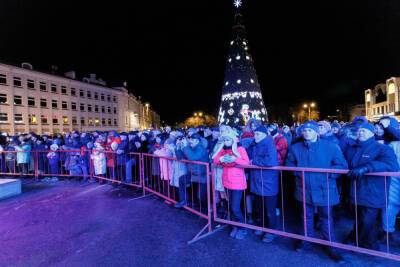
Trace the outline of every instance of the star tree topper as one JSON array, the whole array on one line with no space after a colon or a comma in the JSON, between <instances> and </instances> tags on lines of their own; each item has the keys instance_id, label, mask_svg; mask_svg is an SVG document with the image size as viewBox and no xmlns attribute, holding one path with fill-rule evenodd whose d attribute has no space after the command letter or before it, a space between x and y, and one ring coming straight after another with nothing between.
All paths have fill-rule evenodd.
<instances>
[{"instance_id":1,"label":"star tree topper","mask_svg":"<svg viewBox=\"0 0 400 267\"><path fill-rule=\"evenodd\" d=\"M240 0L234 0L233 3L236 8L238 8L242 5L242 1Z\"/></svg>"}]
</instances>

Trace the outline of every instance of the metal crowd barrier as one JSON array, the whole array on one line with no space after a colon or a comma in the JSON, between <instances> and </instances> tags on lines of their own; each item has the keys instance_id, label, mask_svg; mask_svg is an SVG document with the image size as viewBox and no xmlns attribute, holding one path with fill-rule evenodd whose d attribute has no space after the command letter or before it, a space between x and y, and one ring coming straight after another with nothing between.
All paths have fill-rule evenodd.
<instances>
[{"instance_id":1,"label":"metal crowd barrier","mask_svg":"<svg viewBox=\"0 0 400 267\"><path fill-rule=\"evenodd\" d=\"M278 195L280 204L276 206L280 209L279 216L280 221L279 226L274 229L268 227L264 224L266 217L263 206L261 217L262 225L251 223L245 216L245 222L241 223L233 220L228 207L228 215L222 215L217 212L216 201L213 201L213 215L214 221L246 229L256 230L281 236L314 243L322 245L346 250L390 259L400 261L400 255L395 253L391 250L388 233L386 235L386 252L365 248L360 246L359 221L359 206L357 202L357 180L350 181L353 185L355 198L354 205L355 245L346 244L331 240L331 235L337 231L334 226L328 223L329 238L326 240L308 235L306 209L306 194L305 173L325 173L327 181L327 206L331 206L329 180L330 174L337 174L345 176L350 170L308 168L276 166L277 167L240 166L235 166L235 168L242 168L248 170L273 171L279 172L279 191ZM302 207L303 226L302 229L303 234L299 234L299 230L291 229L288 225L294 222L288 219L288 214L285 208L288 203L285 203L285 198L290 197L285 191L288 186L294 180L293 172L301 176L302 196L302 201L299 201ZM388 203L388 194L387 189L388 181L388 177L397 177L395 179L400 179L400 172L383 172L379 173L370 173L366 175L380 176L385 178L385 208L387 211ZM211 169L212 175L212 185L213 199L216 199L216 193L215 188L217 176L216 171L220 166L216 165L212 165ZM249 193L244 189L242 199L243 207L242 211L246 217L246 210ZM328 208L328 221L329 223L332 215ZM251 179L251 174L246 178ZM375 224L380 224L378 219ZM291 172L288 176L285 172ZM231 207L229 201L227 206ZM389 217L386 216L386 223Z\"/></svg>"}]
</instances>

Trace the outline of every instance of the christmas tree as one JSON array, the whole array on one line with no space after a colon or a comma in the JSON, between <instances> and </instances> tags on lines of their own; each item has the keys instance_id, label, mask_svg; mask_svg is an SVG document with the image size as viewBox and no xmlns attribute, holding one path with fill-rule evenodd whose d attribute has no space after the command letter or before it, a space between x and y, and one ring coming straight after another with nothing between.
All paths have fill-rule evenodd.
<instances>
[{"instance_id":1,"label":"christmas tree","mask_svg":"<svg viewBox=\"0 0 400 267\"><path fill-rule=\"evenodd\" d=\"M235 22L233 28L233 34L229 49L228 57L226 65L225 72L221 103L218 116L218 120L219 124L236 125L245 125L249 119L254 118L266 122L267 120L267 112L263 100L252 58L249 51L249 47L245 29L241 13L242 0L234 0L235 14Z\"/></svg>"}]
</instances>

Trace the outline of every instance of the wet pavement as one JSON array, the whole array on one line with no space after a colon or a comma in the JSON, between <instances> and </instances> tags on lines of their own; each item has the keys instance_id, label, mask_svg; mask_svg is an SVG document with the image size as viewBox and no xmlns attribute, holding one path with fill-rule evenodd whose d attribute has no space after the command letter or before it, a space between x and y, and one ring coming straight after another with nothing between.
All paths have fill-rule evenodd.
<instances>
[{"instance_id":1,"label":"wet pavement","mask_svg":"<svg viewBox=\"0 0 400 267\"><path fill-rule=\"evenodd\" d=\"M152 196L141 198L141 192L130 189L116 188L108 184L84 183L77 181L62 181L51 183L23 181L23 194L0 202L0 266L214 266L337 266L318 248L300 254L293 250L293 240L282 238L271 244L262 243L257 236L250 234L244 241L230 239L228 228L191 245L187 244L205 224L205 220L197 217L183 210L177 210L156 197ZM342 266L400 266L397 262L354 253L345 252L344 256L348 263Z\"/></svg>"}]
</instances>

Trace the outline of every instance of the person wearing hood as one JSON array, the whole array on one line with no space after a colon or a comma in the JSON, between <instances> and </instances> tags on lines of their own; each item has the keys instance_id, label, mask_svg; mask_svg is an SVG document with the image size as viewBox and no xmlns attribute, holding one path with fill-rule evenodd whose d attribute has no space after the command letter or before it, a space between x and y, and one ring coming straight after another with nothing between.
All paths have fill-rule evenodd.
<instances>
[{"instance_id":1,"label":"person wearing hood","mask_svg":"<svg viewBox=\"0 0 400 267\"><path fill-rule=\"evenodd\" d=\"M333 220L333 206L339 204L339 196L336 182L337 174L330 174L328 177L325 173L305 172L303 176L301 172L295 172L296 181L295 198L299 203L302 208L305 203L305 212L301 212L302 222L306 222L305 226L307 230L307 236L316 237L314 230L314 211L317 211L320 219L320 233L325 240L336 242ZM337 145L332 142L320 139L318 135L319 131L319 125L314 121L306 121L300 128L304 141L294 144L290 149L286 162L286 166L293 167L335 169L347 169L347 164L345 158ZM336 249L329 247L327 250L329 257L338 263L344 262L343 257L338 253ZM302 251L310 246L309 242L298 241L295 247L298 252ZM305 189L304 194L305 198L303 201L303 182Z\"/></svg>"},{"instance_id":2,"label":"person wearing hood","mask_svg":"<svg viewBox=\"0 0 400 267\"><path fill-rule=\"evenodd\" d=\"M20 142L20 145L16 145L14 149L18 152L17 155L17 162L19 171L23 174L28 174L31 152L31 146L29 143L29 139L24 136L23 136L19 138Z\"/></svg>"},{"instance_id":3,"label":"person wearing hood","mask_svg":"<svg viewBox=\"0 0 400 267\"><path fill-rule=\"evenodd\" d=\"M126 163L126 179L125 179L127 183L131 183L133 180L133 172L135 172L135 177L138 178L138 173L136 170L136 166L137 162L136 157L137 159L137 155L133 154L138 152L138 148L135 143L136 142L140 143L140 139L137 137L135 132L129 132L127 141L128 143L128 159Z\"/></svg>"},{"instance_id":4,"label":"person wearing hood","mask_svg":"<svg viewBox=\"0 0 400 267\"><path fill-rule=\"evenodd\" d=\"M197 134L193 134L189 139L183 138L179 147L176 151L176 153L178 160L185 159L191 161L199 161L209 163L209 157L206 149L201 143L202 137ZM206 167L202 165L196 164L188 164L188 173L190 173L190 180L182 181L186 186L181 187L181 182L179 193L180 197L180 201L186 201L186 187L192 183L190 182L198 183L199 189L198 199L201 203L207 201L207 176L206 178L207 171Z\"/></svg>"},{"instance_id":5,"label":"person wearing hood","mask_svg":"<svg viewBox=\"0 0 400 267\"><path fill-rule=\"evenodd\" d=\"M357 134L357 144L347 150L345 155L349 165L350 171L347 175L352 179L351 188L351 200L353 204L357 203L358 221L358 225L354 224L354 229L346 238L345 243L354 243L356 230L358 229L358 238L360 246L371 249L377 249L377 223L379 211L386 207L386 193L389 189L390 177L367 175L367 173L382 172L395 172L399 170L399 166L396 157L392 148L377 142L374 137L374 126L368 122L360 124Z\"/></svg>"},{"instance_id":6,"label":"person wearing hood","mask_svg":"<svg viewBox=\"0 0 400 267\"><path fill-rule=\"evenodd\" d=\"M227 193L229 200L231 213L236 221L241 223L245 223L244 215L241 209L242 195L247 186L246 178L243 167L235 167L235 165L249 165L249 159L245 148L239 145L236 133L232 132L223 134L221 137L224 142L221 142L216 149L213 158L214 164L222 165L222 180L223 186L227 189ZM247 235L247 230L234 227L230 235L233 238L242 239Z\"/></svg>"},{"instance_id":7,"label":"person wearing hood","mask_svg":"<svg viewBox=\"0 0 400 267\"><path fill-rule=\"evenodd\" d=\"M278 155L278 159L279 165L283 166L286 159L288 151L288 144L285 138L282 134L279 133L279 129L277 125L275 124L269 124L267 128L268 132L269 135L273 138L274 142Z\"/></svg>"},{"instance_id":8,"label":"person wearing hood","mask_svg":"<svg viewBox=\"0 0 400 267\"><path fill-rule=\"evenodd\" d=\"M288 146L289 147L291 146L293 138L292 135L291 131L289 126L285 125L282 128L282 134L286 139Z\"/></svg>"},{"instance_id":9,"label":"person wearing hood","mask_svg":"<svg viewBox=\"0 0 400 267\"><path fill-rule=\"evenodd\" d=\"M331 125L331 130L332 134L333 134L338 138L339 138L339 134L341 127L340 123L339 123L336 121L334 121Z\"/></svg>"},{"instance_id":10,"label":"person wearing hood","mask_svg":"<svg viewBox=\"0 0 400 267\"><path fill-rule=\"evenodd\" d=\"M332 132L330 123L326 121L320 121L318 122L319 130L319 135L320 139L325 140L326 140L335 144L339 145L339 141L336 136Z\"/></svg>"},{"instance_id":11,"label":"person wearing hood","mask_svg":"<svg viewBox=\"0 0 400 267\"><path fill-rule=\"evenodd\" d=\"M37 137L35 146L34 147L32 150L34 153L36 157L37 162L37 166L39 174L41 174L45 172L45 168L47 159L46 154L46 147L43 142L44 141L42 137Z\"/></svg>"},{"instance_id":12,"label":"person wearing hood","mask_svg":"<svg viewBox=\"0 0 400 267\"><path fill-rule=\"evenodd\" d=\"M389 116L385 116L379 119L379 124L383 126L384 132L385 140L389 141L387 142L394 141L400 141L400 134L399 123L396 118Z\"/></svg>"}]
</instances>

